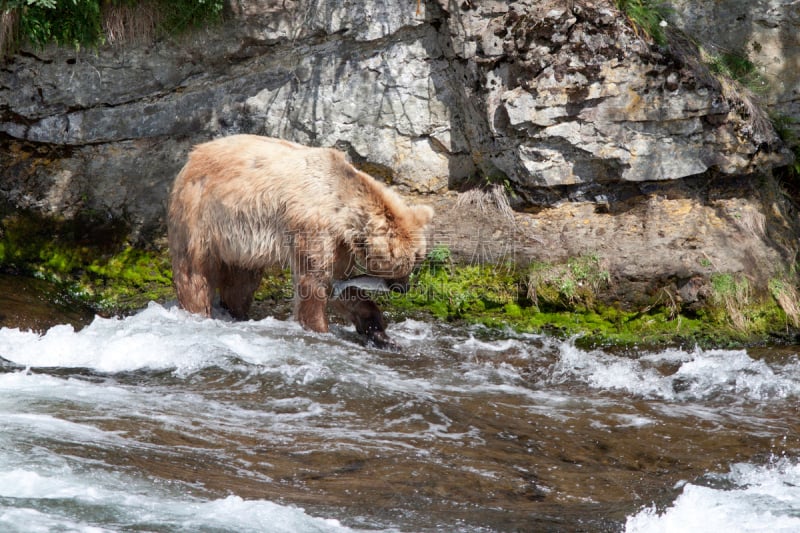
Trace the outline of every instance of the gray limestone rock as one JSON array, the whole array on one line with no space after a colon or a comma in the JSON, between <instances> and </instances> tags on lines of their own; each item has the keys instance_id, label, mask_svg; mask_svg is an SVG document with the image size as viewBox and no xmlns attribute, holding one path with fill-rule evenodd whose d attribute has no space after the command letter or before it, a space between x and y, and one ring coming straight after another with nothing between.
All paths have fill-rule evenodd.
<instances>
[{"instance_id":1,"label":"gray limestone rock","mask_svg":"<svg viewBox=\"0 0 800 533\"><path fill-rule=\"evenodd\" d=\"M226 23L185 37L128 47L104 46L97 50L26 49L0 68L0 197L12 206L54 216L72 217L89 211L130 224L133 239L163 236L166 195L191 146L215 137L244 132L281 137L306 144L338 147L348 153L355 164L410 194L435 195L432 201L447 201L448 192L476 184L503 183L513 194L518 214L534 226L538 217L521 211L548 209L563 213L565 203L592 206L582 213L589 225L637 224L635 217L608 219L608 205L651 202L674 183L753 178L791 159L770 127L755 126L751 110L733 98L697 61L654 44L632 29L608 1L424 1L420 3L385 0L239 0L231 2ZM681 23L696 34L699 24L753 50L757 41L764 59L779 55L767 72L780 83L771 102L794 114L799 107L797 57L796 3L776 0L753 3L730 0L720 3L677 3ZM616 227L611 241L598 234L539 234L525 257L565 250L611 249L627 230ZM698 252L675 253L695 229L676 219L662 252L698 265ZM731 21L735 35L709 20L727 9L744 15L747 24ZM774 264L775 247L764 237L761 250L747 252L766 259L758 265ZM726 238L709 236L704 243L714 254L730 244ZM652 271L630 259L622 270L629 277ZM671 209L662 209L658 224L669 224ZM746 262L732 259L725 263L746 270ZM667 270L679 268L671 260L662 262ZM603 220L587 213L597 209Z\"/></svg>"}]
</instances>

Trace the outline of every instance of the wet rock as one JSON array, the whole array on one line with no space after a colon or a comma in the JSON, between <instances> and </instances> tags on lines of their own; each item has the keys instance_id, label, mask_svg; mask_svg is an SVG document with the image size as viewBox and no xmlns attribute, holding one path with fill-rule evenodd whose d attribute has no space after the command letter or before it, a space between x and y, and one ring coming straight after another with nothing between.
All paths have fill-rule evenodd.
<instances>
[{"instance_id":1,"label":"wet rock","mask_svg":"<svg viewBox=\"0 0 800 533\"><path fill-rule=\"evenodd\" d=\"M746 232L728 217L724 232L701 232L717 209L704 194L711 179L741 183L789 160L772 129L755 130L746 112L726 99L720 86L695 64L643 39L611 5L602 1L422 2L419 14L415 4L385 0L338 2L299 0L259 2L232 1L227 23L189 36L129 48L105 46L98 50L26 49L0 68L0 196L15 207L68 218L87 211L125 220L133 230L132 239L151 240L163 237L166 194L191 145L219 136L244 132L275 136L313 145L335 146L347 152L356 164L410 194L425 194L435 204L449 193L477 183L503 183L513 195L519 223L538 230L520 245L526 259L596 251L609 256L625 279L688 277L702 271L700 250L685 247L701 234L703 250L727 268L772 270L790 252L774 242L790 242L793 228L780 204L746 187L725 197L745 199L769 221L775 220L780 238L746 235L754 261L745 261L741 247L730 245ZM438 219L442 227L455 227L472 214L446 209ZM773 30L772 24L755 24L775 11L770 7L753 16L754 24ZM450 247L466 250L471 243L454 239ZM670 198L673 183L681 183L680 198ZM692 209L674 209L679 199L690 202Z\"/></svg>"}]
</instances>

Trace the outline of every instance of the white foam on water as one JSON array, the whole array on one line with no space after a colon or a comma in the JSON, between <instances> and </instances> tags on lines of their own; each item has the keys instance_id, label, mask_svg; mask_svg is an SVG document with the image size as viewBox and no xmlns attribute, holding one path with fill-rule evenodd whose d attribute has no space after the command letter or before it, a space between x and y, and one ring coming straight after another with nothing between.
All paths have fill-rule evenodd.
<instances>
[{"instance_id":1,"label":"white foam on water","mask_svg":"<svg viewBox=\"0 0 800 533\"><path fill-rule=\"evenodd\" d=\"M79 332L68 325L55 326L43 334L0 328L0 357L27 368L83 368L110 374L121 372L171 370L181 377L203 369L217 366L230 369L241 363L260 366L261 372L282 374L291 382L307 383L329 378L339 370L335 365L353 348L344 343L334 347L328 339L332 337L303 332L297 323L280 321L269 318L260 321L238 322L202 318L175 308L165 308L152 302L146 309L130 317L109 319L98 317Z\"/></svg>"},{"instance_id":2,"label":"white foam on water","mask_svg":"<svg viewBox=\"0 0 800 533\"><path fill-rule=\"evenodd\" d=\"M710 479L730 483L732 488L717 488L692 484L684 485L682 492L671 506L659 513L653 505L627 518L625 529L626 533L677 533L701 531L733 533L767 532L772 533L795 533L800 531L800 464L782 460L775 465L761 466L746 464L733 464L729 473L721 476L709 476Z\"/></svg>"},{"instance_id":3,"label":"white foam on water","mask_svg":"<svg viewBox=\"0 0 800 533\"><path fill-rule=\"evenodd\" d=\"M154 369L175 368L191 368L204 365L207 352L203 349L195 349L193 340L199 335L198 343L207 340L208 335L203 333L203 320L189 315L177 309L169 310L152 303L148 308L133 316L124 319L96 317L88 326L77 332L69 325L55 326L42 335L6 328L0 329L0 356L15 363L29 367L89 368L102 372L118 372L149 368Z\"/></svg>"},{"instance_id":4,"label":"white foam on water","mask_svg":"<svg viewBox=\"0 0 800 533\"><path fill-rule=\"evenodd\" d=\"M471 336L467 339L453 345L453 349L464 353L475 354L482 352L496 353L497 352L505 352L513 350L517 352L520 358L530 358L530 353L527 345L518 339L504 339L496 341L483 341Z\"/></svg>"},{"instance_id":5,"label":"white foam on water","mask_svg":"<svg viewBox=\"0 0 800 533\"><path fill-rule=\"evenodd\" d=\"M409 344L413 341L424 341L431 340L435 334L433 326L429 323L411 319L408 319L396 324L391 325L392 332L395 336L397 340L403 343Z\"/></svg>"},{"instance_id":6,"label":"white foam on water","mask_svg":"<svg viewBox=\"0 0 800 533\"><path fill-rule=\"evenodd\" d=\"M595 389L622 391L640 397L678 401L732 398L754 401L771 400L783 400L800 397L800 367L796 360L774 365L752 358L743 350L703 350L698 348L693 351L672 350L644 355L635 358L616 355L597 350L587 351L578 348L572 343L566 342L560 345L557 360L553 366L550 383L582 382Z\"/></svg>"},{"instance_id":7,"label":"white foam on water","mask_svg":"<svg viewBox=\"0 0 800 533\"><path fill-rule=\"evenodd\" d=\"M101 401L106 404L110 403L116 406L122 406L129 405L134 395L130 390L107 382L101 382L102 386L83 380L57 377L45 374L34 374L27 371L20 371L0 374L0 411L22 405L30 406L33 401L47 399L54 401L68 401L80 404L94 405Z\"/></svg>"},{"instance_id":8,"label":"white foam on water","mask_svg":"<svg viewBox=\"0 0 800 533\"><path fill-rule=\"evenodd\" d=\"M343 526L337 520L312 517L299 507L281 505L265 500L245 500L237 496L211 500L203 500L170 492L158 486L118 474L95 471L87 475L63 465L58 471L45 472L27 468L0 470L0 530L6 532L71 531L91 533L96 532L140 530L193 532L201 530L208 531L296 533L294 532L344 532L353 530Z\"/></svg>"},{"instance_id":9,"label":"white foam on water","mask_svg":"<svg viewBox=\"0 0 800 533\"><path fill-rule=\"evenodd\" d=\"M90 526L85 523L69 519L65 517L49 515L31 508L15 508L3 509L0 505L0 525L6 533L49 533L58 532L81 533L114 533L113 530L102 527Z\"/></svg>"},{"instance_id":10,"label":"white foam on water","mask_svg":"<svg viewBox=\"0 0 800 533\"><path fill-rule=\"evenodd\" d=\"M292 439L299 429L323 433L326 427L318 421L332 421L344 416L337 404L324 404L298 395L281 401L242 405L224 396L220 398L186 390L176 385L161 386L141 383L123 386L110 379L99 381L74 377L64 378L22 371L0 374L0 449L10 450L35 442L86 446L112 450L152 449L154 453L169 453L158 445L149 443L147 436L148 427L165 427L196 442L207 440L210 447L218 446L225 435L235 439L239 434L265 442ZM114 422L120 418L136 418L141 424L125 424L125 430L105 430L104 427L118 427ZM202 418L204 431L197 431L198 417Z\"/></svg>"},{"instance_id":11,"label":"white foam on water","mask_svg":"<svg viewBox=\"0 0 800 533\"><path fill-rule=\"evenodd\" d=\"M235 322L197 317L174 307L169 309L153 303L137 314L121 319L97 318L80 332L67 325L55 326L43 334L0 327L0 357L27 368L84 368L103 373L168 370L181 377L212 366L230 370L241 364L248 365L248 371L275 376L289 384L306 385L328 381L384 389L388 392L425 395L432 391L520 394L539 402L542 392L531 386L531 377L525 374L526 367L535 367L536 376L548 384L579 382L595 389L622 391L639 397L681 401L731 397L757 401L800 397L800 361L781 364L752 359L744 350L668 350L635 358L579 349L572 342L553 343L557 357L552 365L526 337L486 341L472 337L448 338L430 324L409 320L393 325L390 332L409 353L397 356L414 358L414 351L435 341L448 344L455 358L425 376L391 367L362 348L331 336L303 332L297 323L267 319L256 322ZM97 393L97 389L69 383L67 396L73 399ZM0 388L18 378L12 375L0 376ZM118 394L123 402L129 391Z\"/></svg>"},{"instance_id":12,"label":"white foam on water","mask_svg":"<svg viewBox=\"0 0 800 533\"><path fill-rule=\"evenodd\" d=\"M57 455L60 443L95 445L107 451L153 446L129 423L125 432L103 430L117 427L111 422L121 415L161 425L195 440L218 439L242 434L264 441L293 441L302 432L335 439L345 448L426 451L420 442L458 441L467 445L483 443L481 431L455 424L444 405L463 398L499 401L514 396L514 404L533 413L564 421L575 413L601 412L610 404L622 405L613 394L574 394L573 383L593 391L612 391L643 398L666 400L665 408L706 410L708 419L721 414L712 402L744 399L753 402L792 401L800 397L800 362L769 363L751 358L744 350L670 350L635 358L579 349L572 343L525 336L488 340L411 319L391 326L390 334L405 350L397 355L369 350L332 335L304 332L295 322L270 319L242 322L200 318L176 309L153 304L135 315L120 319L97 318L81 331L58 325L43 334L0 328L0 357L23 367L0 374L0 531L78 531L87 533L136 529L179 531L346 531L338 522L315 518L298 508L234 496L210 501L191 497L174 488L114 471L107 464ZM741 477L728 480L740 487L729 491L688 484L674 505L661 514L647 508L629 519L630 528L641 522L659 527L687 509L707 507L713 497L723 509L729 498L772 527L798 518L797 494L791 488L796 465L764 473L755 468L750 482ZM652 417L618 410L611 416L597 417L602 427L643 428L659 423ZM230 391L205 390L208 375L239 380ZM361 400L386 406L377 418L360 412L357 405ZM269 385L275 398L253 402L246 393ZM780 480L768 502L761 507L769 475ZM200 417L204 432L195 425Z\"/></svg>"},{"instance_id":13,"label":"white foam on water","mask_svg":"<svg viewBox=\"0 0 800 533\"><path fill-rule=\"evenodd\" d=\"M205 499L191 495L192 489L179 482L166 483L118 470L99 459L83 458L57 452L52 442L69 442L110 451L117 449L121 451L151 446L114 432L103 431L88 424L71 422L54 415L14 412L15 408L23 411L58 406L70 391L97 388L91 396L98 398L103 385L71 379L60 379L20 372L11 374L0 397L11 390L10 382L17 382L28 395L19 403L0 410L0 531L12 533L47 532L55 531L89 533L128 531L134 530L187 532L206 531L235 532L336 532L351 531L336 520L313 517L298 507L281 505L265 500L246 500L234 495L218 499ZM137 411L146 405L146 397L130 393L126 395L130 410ZM181 423L176 415L164 413L165 423L173 425ZM50 390L58 390L60 394L49 394Z\"/></svg>"},{"instance_id":14,"label":"white foam on water","mask_svg":"<svg viewBox=\"0 0 800 533\"><path fill-rule=\"evenodd\" d=\"M420 429L418 436L424 440L466 438L470 435L450 433L446 417L432 409L442 397L485 395L518 396L529 404L529 410L556 419L567 419L576 406L571 394L532 386L524 370L532 364L545 364L541 351L531 341L542 341L538 335L484 341L471 335L454 337L447 331L422 321L408 320L393 324L389 331L405 351L395 357L431 357L414 353L439 342L453 358L433 366L430 372L422 373L393 366L390 355L387 359L336 337L305 332L295 322L270 319L242 322L208 319L153 303L137 314L121 319L98 318L79 332L68 326L57 326L42 334L0 328L0 357L29 368L84 368L108 374L137 371L170 371L181 379L204 369L218 367L228 371L244 366L244 372L276 380L294 389L319 385L330 388L335 395L345 398L397 397L421 412L428 412L427 429ZM270 429L267 439L289 438L300 424L305 431L325 433L328 427L315 425L315 420L349 419L337 404L323 404L300 397L304 407L289 413L272 411L266 406L255 406L249 411L229 402L218 402L183 391L179 394L142 387L119 387L112 382L96 385L80 379L66 379L21 373L0 374L0 391L7 386L9 395L0 395L0 413L6 401L8 413L20 405L57 401L97 406L98 416L114 417L117 409L135 405L139 417L158 419L192 433L192 417L199 403L213 418L208 427L241 433L251 431L242 421L251 420ZM393 425L398 422L390 417L379 433L356 424L341 423L340 436L361 442L384 443L388 439L407 436L393 433Z\"/></svg>"},{"instance_id":15,"label":"white foam on water","mask_svg":"<svg viewBox=\"0 0 800 533\"><path fill-rule=\"evenodd\" d=\"M268 318L260 321L238 322L202 318L175 308L166 308L152 302L147 308L129 318L97 318L79 332L68 325L55 326L43 334L4 328L0 328L0 357L27 368L83 368L107 374L138 371L171 371L180 377L211 367L219 367L229 370L240 364L249 365L248 371L275 376L288 384L306 386L314 383L330 381L340 385L352 384L369 389L384 389L388 393L401 393L427 396L432 392L443 390L452 392L460 388L470 393L477 387L483 390L528 395L532 392L520 372L519 366L495 360L504 357L519 364L534 359L533 350L524 340L481 341L473 338L452 339L451 345L461 358L451 366L443 364L431 377L422 377L390 367L360 346L326 335L305 332L294 322ZM430 324L409 320L392 326L390 333L409 353L397 356L413 358L414 350L441 338Z\"/></svg>"}]
</instances>

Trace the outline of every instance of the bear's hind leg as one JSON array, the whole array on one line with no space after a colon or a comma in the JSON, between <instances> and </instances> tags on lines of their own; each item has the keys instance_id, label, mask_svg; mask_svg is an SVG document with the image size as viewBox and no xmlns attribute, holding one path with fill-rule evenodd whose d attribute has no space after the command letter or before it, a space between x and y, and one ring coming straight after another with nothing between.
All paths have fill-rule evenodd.
<instances>
[{"instance_id":1,"label":"bear's hind leg","mask_svg":"<svg viewBox=\"0 0 800 533\"><path fill-rule=\"evenodd\" d=\"M221 270L220 291L220 305L224 308L237 320L247 320L254 294L260 285L263 275L263 269L247 269L228 265L224 265Z\"/></svg>"}]
</instances>

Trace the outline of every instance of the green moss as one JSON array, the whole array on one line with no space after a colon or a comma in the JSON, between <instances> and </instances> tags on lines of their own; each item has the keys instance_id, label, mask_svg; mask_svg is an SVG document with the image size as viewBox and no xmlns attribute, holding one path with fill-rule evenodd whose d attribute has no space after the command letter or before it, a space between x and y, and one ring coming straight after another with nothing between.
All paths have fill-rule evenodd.
<instances>
[{"instance_id":1,"label":"green moss","mask_svg":"<svg viewBox=\"0 0 800 533\"><path fill-rule=\"evenodd\" d=\"M266 271L263 279L259 288L254 295L255 301L283 301L292 299L293 291L291 273L289 269L284 269L275 267Z\"/></svg>"},{"instance_id":2,"label":"green moss","mask_svg":"<svg viewBox=\"0 0 800 533\"><path fill-rule=\"evenodd\" d=\"M63 221L47 219L28 214L17 214L3 219L0 241L0 264L4 269L32 275L56 283L67 294L90 305L99 312L120 312L142 307L150 300L165 300L173 295L169 257L165 251L137 249L124 242L127 228L95 220Z\"/></svg>"},{"instance_id":3,"label":"green moss","mask_svg":"<svg viewBox=\"0 0 800 533\"><path fill-rule=\"evenodd\" d=\"M787 274L775 280L759 294L742 275L716 274L711 277L711 294L706 305L689 313L682 310L671 298L657 298L643 309L627 309L608 300L609 273L597 256L587 255L556 264L538 263L522 268L514 264L492 265L457 265L446 248L436 248L411 279L411 289L405 294L389 293L378 297L379 303L395 320L412 316L442 321L481 325L495 329L511 328L519 332L546 333L562 337L579 337L578 343L584 346L618 346L669 345L736 346L765 342L769 337L798 326L796 275ZM96 220L56 221L18 214L4 219L0 228L0 268L31 274L57 283L67 294L103 313L124 313L144 307L149 300L164 302L174 298L168 251L139 249L125 242L128 228L107 226ZM291 274L286 268L268 271L255 297L269 306L290 302L292 295Z\"/></svg>"},{"instance_id":4,"label":"green moss","mask_svg":"<svg viewBox=\"0 0 800 533\"><path fill-rule=\"evenodd\" d=\"M510 265L498 267L486 266L466 266L456 267L448 262L443 263L435 259L426 263L412 278L412 290L402 295L392 294L383 298L391 305L403 309L429 309L435 316L445 319L459 319L479 315L504 313L507 305L515 305L519 297L518 279L515 275L514 267Z\"/></svg>"},{"instance_id":5,"label":"green moss","mask_svg":"<svg viewBox=\"0 0 800 533\"><path fill-rule=\"evenodd\" d=\"M518 304L514 303L507 303L504 307L504 313L508 318L513 319L521 318L523 314L522 309Z\"/></svg>"},{"instance_id":6,"label":"green moss","mask_svg":"<svg viewBox=\"0 0 800 533\"><path fill-rule=\"evenodd\" d=\"M580 344L588 346L698 345L705 346L738 346L764 342L787 324L786 315L773 298L756 300L749 296L752 290L745 280L731 275L720 275L713 278L714 295L701 311L684 312L669 298L658 299L642 310L625 310L617 304L604 303L603 292L609 284L610 275L596 256L590 255L574 258L559 264L537 263L524 270L511 265L495 266L454 265L449 260L441 261L437 250L413 277L411 290L404 295L392 294L380 297L380 303L397 318L429 314L439 320L483 325L490 328L511 328L520 332L546 333L565 338L578 336ZM744 302L741 312L746 318L741 327L733 320L729 306L732 301Z\"/></svg>"},{"instance_id":7,"label":"green moss","mask_svg":"<svg viewBox=\"0 0 800 533\"><path fill-rule=\"evenodd\" d=\"M783 281L779 286L777 281L773 280L765 291L759 292L754 289L746 277L727 273L719 273L711 276L712 295L710 304L705 310L705 318L718 325L720 330L727 331L730 336L737 339L745 339L754 335L767 335L779 325L786 324L788 320L785 308L794 300L795 291L790 289L789 281Z\"/></svg>"}]
</instances>

